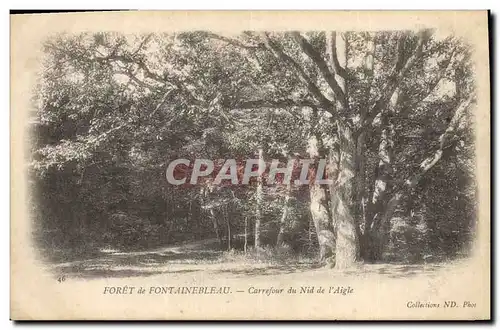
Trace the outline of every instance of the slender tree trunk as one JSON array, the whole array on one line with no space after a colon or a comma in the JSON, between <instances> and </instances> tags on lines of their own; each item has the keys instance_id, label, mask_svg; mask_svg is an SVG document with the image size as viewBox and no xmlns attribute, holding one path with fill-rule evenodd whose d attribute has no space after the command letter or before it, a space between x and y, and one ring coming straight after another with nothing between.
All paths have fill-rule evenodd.
<instances>
[{"instance_id":1,"label":"slender tree trunk","mask_svg":"<svg viewBox=\"0 0 500 330\"><path fill-rule=\"evenodd\" d=\"M365 223L366 219L366 182L366 171L365 167L366 163L365 159L366 143L366 131L362 131L358 136L356 142L355 165L354 200L355 202L353 212L354 216L357 220L356 231L357 229L357 235L360 240L360 252L363 251L364 242L361 231L360 224Z\"/></svg>"},{"instance_id":2,"label":"slender tree trunk","mask_svg":"<svg viewBox=\"0 0 500 330\"><path fill-rule=\"evenodd\" d=\"M210 213L212 220L214 231L219 242L221 248L223 248L223 242L219 226L215 213L213 209L214 208L210 208Z\"/></svg>"},{"instance_id":3,"label":"slender tree trunk","mask_svg":"<svg viewBox=\"0 0 500 330\"><path fill-rule=\"evenodd\" d=\"M244 251L245 255L247 253L248 243L248 218L249 217L245 216L244 225Z\"/></svg>"},{"instance_id":4,"label":"slender tree trunk","mask_svg":"<svg viewBox=\"0 0 500 330\"><path fill-rule=\"evenodd\" d=\"M231 225L229 217L227 211L227 207L225 206L224 205L223 214L225 218L227 229L227 243L228 251L230 251L232 247L232 238Z\"/></svg>"},{"instance_id":5,"label":"slender tree trunk","mask_svg":"<svg viewBox=\"0 0 500 330\"><path fill-rule=\"evenodd\" d=\"M193 236L194 239L196 239L196 228L194 227L192 211L192 201L189 201L189 204L187 218L187 226L189 229L189 230Z\"/></svg>"},{"instance_id":6,"label":"slender tree trunk","mask_svg":"<svg viewBox=\"0 0 500 330\"><path fill-rule=\"evenodd\" d=\"M309 252L312 250L313 244L313 228L314 224L312 220L312 217L309 217L308 226L308 247L307 251Z\"/></svg>"},{"instance_id":7,"label":"slender tree trunk","mask_svg":"<svg viewBox=\"0 0 500 330\"><path fill-rule=\"evenodd\" d=\"M257 179L256 200L256 208L255 231L255 237L254 246L257 251L260 249L261 245L261 238L260 240L261 232L262 207L263 197L263 186L262 177L259 175ZM259 161L263 161L263 149L259 147L258 153Z\"/></svg>"},{"instance_id":8,"label":"slender tree trunk","mask_svg":"<svg viewBox=\"0 0 500 330\"><path fill-rule=\"evenodd\" d=\"M291 182L288 182L287 185L286 189L286 193L284 202L282 215L280 219L279 225L279 229L277 237L276 247L283 245L284 239L285 230L287 217L288 215L289 206L288 206L291 194Z\"/></svg>"},{"instance_id":9,"label":"slender tree trunk","mask_svg":"<svg viewBox=\"0 0 500 330\"><path fill-rule=\"evenodd\" d=\"M218 220L217 219L216 214L212 206L208 208L210 215L210 217L212 221L213 228L219 243L220 248L222 249L224 245ZM213 187L202 187L200 193L200 205L205 205L206 202L210 192L212 192Z\"/></svg>"}]
</instances>

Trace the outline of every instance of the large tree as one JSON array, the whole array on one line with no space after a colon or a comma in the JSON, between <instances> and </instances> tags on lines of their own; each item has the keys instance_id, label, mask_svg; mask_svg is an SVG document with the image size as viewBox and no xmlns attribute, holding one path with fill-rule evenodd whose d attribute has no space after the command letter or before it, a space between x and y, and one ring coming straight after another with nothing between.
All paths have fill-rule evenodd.
<instances>
[{"instance_id":1,"label":"large tree","mask_svg":"<svg viewBox=\"0 0 500 330\"><path fill-rule=\"evenodd\" d=\"M276 71L283 70L282 77L291 74L295 77L294 90L284 95L282 86L293 78L284 81L269 80L281 94L272 94L261 99L235 100L231 107L274 107L296 109L311 108L311 114L303 119L311 126L309 153L311 157L330 158L332 167L327 170L334 182L328 187L314 185L310 186L311 212L316 226L323 259L334 252L336 267L340 269L350 267L360 258L373 261L380 259L382 250L387 238L387 226L399 204L418 184L427 172L451 153L460 151L461 134L470 123L470 117L467 113L473 100L473 86L467 45L451 36L447 38L434 38L428 29L415 33L410 32L344 33L329 32L309 33L246 33L247 37L236 40L218 36L214 37L246 50L248 57L263 61L266 50L276 57L273 68L263 68L263 75L276 76ZM407 147L414 149L410 138L422 140L420 147L410 154L401 145L401 141L407 141Z\"/></svg>"}]
</instances>

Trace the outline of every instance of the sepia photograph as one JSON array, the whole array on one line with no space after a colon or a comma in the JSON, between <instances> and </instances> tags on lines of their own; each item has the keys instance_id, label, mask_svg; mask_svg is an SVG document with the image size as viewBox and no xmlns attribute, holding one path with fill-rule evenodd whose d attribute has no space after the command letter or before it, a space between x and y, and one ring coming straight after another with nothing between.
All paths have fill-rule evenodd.
<instances>
[{"instance_id":1,"label":"sepia photograph","mask_svg":"<svg viewBox=\"0 0 500 330\"><path fill-rule=\"evenodd\" d=\"M488 18L487 11L367 12L138 12L123 12L11 15L11 147L11 254L11 318L15 320L239 320L486 320L490 318L490 113Z\"/></svg>"}]
</instances>

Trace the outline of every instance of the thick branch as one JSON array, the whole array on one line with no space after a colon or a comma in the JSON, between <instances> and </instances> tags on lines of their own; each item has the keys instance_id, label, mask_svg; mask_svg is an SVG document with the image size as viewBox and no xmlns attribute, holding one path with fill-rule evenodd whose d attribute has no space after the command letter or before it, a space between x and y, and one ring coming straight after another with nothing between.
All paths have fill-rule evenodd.
<instances>
[{"instance_id":1,"label":"thick branch","mask_svg":"<svg viewBox=\"0 0 500 330\"><path fill-rule=\"evenodd\" d=\"M103 57L96 57L96 60L105 62L108 61L120 61L126 64L133 64L137 66L144 71L145 77L153 80L159 83L164 85L166 82L162 77L155 73L151 71L143 61L135 58L123 55L117 55L112 53L111 55Z\"/></svg>"},{"instance_id":2,"label":"thick branch","mask_svg":"<svg viewBox=\"0 0 500 330\"><path fill-rule=\"evenodd\" d=\"M210 38L220 40L237 47L249 50L254 50L261 49L265 48L260 44L254 45L256 44L246 44L236 39L231 38L219 35L218 34L209 32L209 33L205 34Z\"/></svg>"},{"instance_id":3,"label":"thick branch","mask_svg":"<svg viewBox=\"0 0 500 330\"><path fill-rule=\"evenodd\" d=\"M313 107L315 106L313 102L305 100L303 101L297 101L289 99L284 99L280 100L255 100L243 101L232 106L235 108L241 109L264 108L277 108L298 107Z\"/></svg>"},{"instance_id":4,"label":"thick branch","mask_svg":"<svg viewBox=\"0 0 500 330\"><path fill-rule=\"evenodd\" d=\"M374 69L375 51L376 47L375 42L375 37L369 34L367 44L367 52L365 56L365 65L366 75L368 82L366 89L364 98L364 102L368 103L372 89L373 88L372 84L374 77ZM362 125L365 119L369 109L368 107L362 107L360 110L360 124Z\"/></svg>"},{"instance_id":5,"label":"thick branch","mask_svg":"<svg viewBox=\"0 0 500 330\"><path fill-rule=\"evenodd\" d=\"M347 108L347 101L344 93L340 87L335 79L335 77L330 71L326 62L320 53L314 49L314 47L298 32L292 32L292 35L301 48L304 53L315 63L323 77L328 84L332 90L334 94L336 99L340 102L343 108Z\"/></svg>"},{"instance_id":6,"label":"thick branch","mask_svg":"<svg viewBox=\"0 0 500 330\"><path fill-rule=\"evenodd\" d=\"M90 138L87 143L93 143L100 142L100 140L104 138L115 131L116 131L126 126L127 124L128 123L124 123L122 124L121 124L108 130L107 131L102 133L97 136Z\"/></svg>"},{"instance_id":7,"label":"thick branch","mask_svg":"<svg viewBox=\"0 0 500 330\"><path fill-rule=\"evenodd\" d=\"M176 90L177 89L172 89L165 93L161 101L160 102L150 114L149 116L150 118L153 117L156 112L158 112L159 109L165 105L169 97L172 93L172 92Z\"/></svg>"},{"instance_id":8,"label":"thick branch","mask_svg":"<svg viewBox=\"0 0 500 330\"><path fill-rule=\"evenodd\" d=\"M445 74L448 69L454 54L455 50L453 50L450 54L448 58L444 60L444 64L439 72L436 76L430 83L425 94L419 98L408 107L409 108L413 108L415 107L427 98L435 89L439 83L443 78Z\"/></svg>"},{"instance_id":9,"label":"thick branch","mask_svg":"<svg viewBox=\"0 0 500 330\"><path fill-rule=\"evenodd\" d=\"M403 39L398 40L398 57L395 65L391 73L388 78L386 83L380 96L371 108L364 122L364 125L370 124L378 113L387 106L388 103L395 90L401 82L405 75L422 56L422 50L425 43L426 43L430 36L429 32L426 30L421 32L420 33L419 40L411 56L407 58L404 54L402 44ZM404 39L404 36L400 37Z\"/></svg>"},{"instance_id":10,"label":"thick branch","mask_svg":"<svg viewBox=\"0 0 500 330\"><path fill-rule=\"evenodd\" d=\"M163 84L165 84L165 80L157 74L151 71L146 65L143 61L139 60L137 62L132 60L131 59L129 63L133 63L138 65L140 69L142 69L145 73L146 78L149 78ZM128 60L127 58L122 56L121 58L124 62Z\"/></svg>"},{"instance_id":11,"label":"thick branch","mask_svg":"<svg viewBox=\"0 0 500 330\"><path fill-rule=\"evenodd\" d=\"M262 36L267 48L271 50L276 56L293 67L297 74L300 80L307 86L308 90L324 109L332 114L332 105L331 101L326 98L320 90L313 82L303 69L295 60L285 53L277 43L270 39L266 33L263 33Z\"/></svg>"},{"instance_id":12,"label":"thick branch","mask_svg":"<svg viewBox=\"0 0 500 330\"><path fill-rule=\"evenodd\" d=\"M133 53L132 56L134 56L139 53L139 52L149 41L153 35L154 34L150 33L143 39L137 48Z\"/></svg>"},{"instance_id":13,"label":"thick branch","mask_svg":"<svg viewBox=\"0 0 500 330\"><path fill-rule=\"evenodd\" d=\"M163 89L147 84L139 79L129 70L123 69L125 70L122 70L116 71L116 73L125 75L126 76L136 83L137 85L150 90L155 90L159 91Z\"/></svg>"},{"instance_id":14,"label":"thick branch","mask_svg":"<svg viewBox=\"0 0 500 330\"><path fill-rule=\"evenodd\" d=\"M415 187L418 183L423 175L427 172L440 160L445 149L449 147L455 141L457 137L456 132L461 121L467 109L472 101L472 95L464 102L459 106L454 115L447 128L443 134L439 138L440 144L438 150L436 150L434 154L430 156L421 162L419 172L410 179L405 182L407 186L411 189Z\"/></svg>"},{"instance_id":15,"label":"thick branch","mask_svg":"<svg viewBox=\"0 0 500 330\"><path fill-rule=\"evenodd\" d=\"M340 65L337 54L336 36L336 32L335 31L330 33L327 37L327 43L329 50L330 61L335 72L338 75L345 79L347 78L347 71Z\"/></svg>"}]
</instances>

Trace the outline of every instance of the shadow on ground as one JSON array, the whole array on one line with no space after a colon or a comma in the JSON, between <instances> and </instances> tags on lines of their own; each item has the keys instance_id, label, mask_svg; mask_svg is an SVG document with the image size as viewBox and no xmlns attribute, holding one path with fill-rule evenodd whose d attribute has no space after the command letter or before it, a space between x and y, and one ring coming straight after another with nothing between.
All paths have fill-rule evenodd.
<instances>
[{"instance_id":1,"label":"shadow on ground","mask_svg":"<svg viewBox=\"0 0 500 330\"><path fill-rule=\"evenodd\" d=\"M386 264L365 264L358 268L351 270L342 271L340 274L347 277L361 276L374 275L378 274L390 278L404 278L416 276L421 275L432 274L446 266L444 263L440 264L414 264L410 265L392 264L384 263Z\"/></svg>"},{"instance_id":2,"label":"shadow on ground","mask_svg":"<svg viewBox=\"0 0 500 330\"><path fill-rule=\"evenodd\" d=\"M321 266L317 264L313 263L292 263L290 264L282 264L266 266L248 268L236 269L226 269L215 271L218 274L230 274L240 276L250 276L273 275L277 275L294 273L298 273L312 270L313 269L321 268Z\"/></svg>"},{"instance_id":3,"label":"shadow on ground","mask_svg":"<svg viewBox=\"0 0 500 330\"><path fill-rule=\"evenodd\" d=\"M115 251L101 252L99 257L59 263L54 265L53 268L56 273L79 278L116 277L142 277L155 275L165 273L185 273L198 271L195 269L168 269L170 265L184 265L189 266L211 262L219 258L222 253L221 251L199 250L195 250L193 246L188 245L179 247L171 247L150 251L123 252Z\"/></svg>"}]
</instances>

